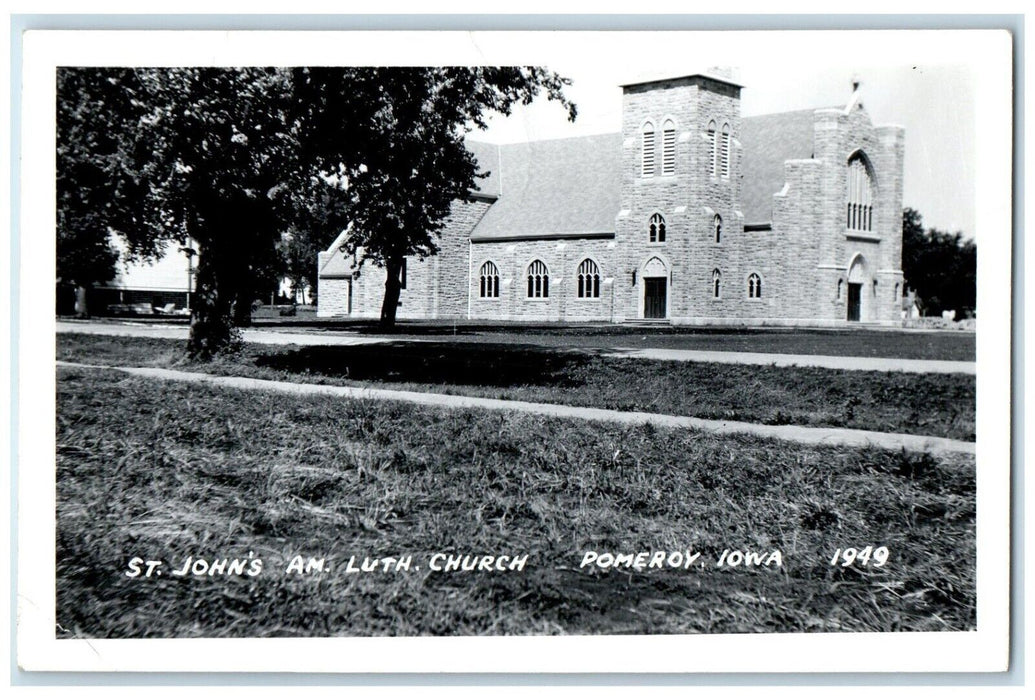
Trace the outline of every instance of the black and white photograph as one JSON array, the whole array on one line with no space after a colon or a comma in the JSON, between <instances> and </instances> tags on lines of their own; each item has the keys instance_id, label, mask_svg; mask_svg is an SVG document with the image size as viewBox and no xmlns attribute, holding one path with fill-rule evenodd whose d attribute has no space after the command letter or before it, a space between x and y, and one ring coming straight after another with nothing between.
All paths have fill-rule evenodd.
<instances>
[{"instance_id":1,"label":"black and white photograph","mask_svg":"<svg viewBox=\"0 0 1035 700\"><path fill-rule=\"evenodd\" d=\"M843 32L374 32L290 34L41 32L27 38L22 150L42 157L24 168L22 258L41 252L21 278L20 577L39 597L19 594L23 664L48 670L836 670L1001 670L1006 661L1010 407L1010 36L1003 31ZM418 660L391 653L392 644L444 645Z\"/></svg>"}]
</instances>

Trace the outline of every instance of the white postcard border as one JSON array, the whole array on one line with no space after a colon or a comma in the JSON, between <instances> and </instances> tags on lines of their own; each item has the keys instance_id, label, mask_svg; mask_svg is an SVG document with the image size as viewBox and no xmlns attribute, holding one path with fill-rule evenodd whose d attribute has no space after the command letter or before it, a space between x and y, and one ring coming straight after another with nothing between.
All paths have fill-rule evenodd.
<instances>
[{"instance_id":1,"label":"white postcard border","mask_svg":"<svg viewBox=\"0 0 1035 700\"><path fill-rule=\"evenodd\" d=\"M900 32L825 31L688 33L688 49L715 63L737 63L776 49L802 58L833 47L847 54L863 43L882 46L870 64L967 63L981 72L977 90L977 222L986 231L1002 232L980 238L978 307L982 310L977 337L978 631L951 633L699 635L643 636L356 638L310 639L55 640L55 427L54 322L46 313L53 308L55 198L54 111L56 66L68 65L291 65L544 64L569 51L602 50L614 40L614 33L536 34L509 32L251 32L33 31L25 34L23 59L20 266L22 288L17 342L19 370L19 447L18 660L22 669L80 671L538 672L807 672L1002 671L1007 667L1009 616L1011 200L1012 126L1010 36L1004 31L937 30ZM40 282L31 295L24 290L31 282Z\"/></svg>"}]
</instances>

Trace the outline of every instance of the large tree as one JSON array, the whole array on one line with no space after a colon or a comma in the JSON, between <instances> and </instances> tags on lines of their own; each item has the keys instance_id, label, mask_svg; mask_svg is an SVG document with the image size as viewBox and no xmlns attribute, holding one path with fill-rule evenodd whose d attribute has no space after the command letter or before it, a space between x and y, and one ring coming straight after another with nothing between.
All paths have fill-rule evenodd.
<instances>
[{"instance_id":1,"label":"large tree","mask_svg":"<svg viewBox=\"0 0 1035 700\"><path fill-rule=\"evenodd\" d=\"M101 231L110 226L126 238L132 256L155 257L168 241L195 240L199 249L189 353L202 358L236 345L235 327L249 322L252 300L280 272L275 246L282 226L276 215L278 198L290 198L292 176L299 172L297 126L294 119L290 71L282 69L173 68L169 69L61 69L64 91L58 97L59 104L85 105L75 122L95 125L108 139L98 151L111 155L96 162L110 192L106 202L89 207ZM81 84L97 86L98 99L82 100ZM61 141L81 142L70 129ZM88 142L80 149L89 156L94 146Z\"/></svg>"},{"instance_id":2,"label":"large tree","mask_svg":"<svg viewBox=\"0 0 1035 700\"><path fill-rule=\"evenodd\" d=\"M436 238L453 201L468 196L479 173L463 143L466 130L484 126L488 112L508 113L514 104L531 102L541 91L567 106L572 119L576 110L563 96L564 79L540 68L461 68L238 68L62 69L64 90L58 102L79 105L72 122L92 124L106 139L98 165L108 196L87 206L100 231L110 227L124 235L134 256L154 255L166 241L193 238L199 249L189 354L205 358L238 344L236 327L249 322L251 303L268 277L281 270L277 247L284 231L305 232L329 243L347 225L353 233L345 247L388 271L383 316L386 325L394 324L401 264L406 255L426 256L437 252ZM97 99L83 99L78 86L85 83L95 89ZM95 144L87 140L77 152L90 156Z\"/></svg>"},{"instance_id":3,"label":"large tree","mask_svg":"<svg viewBox=\"0 0 1035 700\"><path fill-rule=\"evenodd\" d=\"M902 267L906 282L918 295L927 313L938 315L944 310L955 310L959 319L973 314L976 308L976 246L973 241L965 238L960 231L952 234L933 228L925 230L920 212L907 207L903 212L903 236Z\"/></svg>"}]
</instances>

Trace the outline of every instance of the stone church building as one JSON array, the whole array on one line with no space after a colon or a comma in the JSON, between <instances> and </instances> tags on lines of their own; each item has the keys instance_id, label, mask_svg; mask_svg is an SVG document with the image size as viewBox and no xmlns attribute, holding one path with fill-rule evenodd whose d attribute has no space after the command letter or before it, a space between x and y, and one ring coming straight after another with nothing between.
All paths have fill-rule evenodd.
<instances>
[{"instance_id":1,"label":"stone church building","mask_svg":"<svg viewBox=\"0 0 1035 700\"><path fill-rule=\"evenodd\" d=\"M474 319L533 322L624 322L650 320L680 324L839 325L854 322L893 324L901 321L902 189L904 130L896 126L874 126L861 104L858 84L847 106L747 117L740 114L741 85L721 75L695 75L623 85L622 133L503 145L467 142L482 171L490 171L467 201L456 201L440 239L441 253L423 261L411 258L404 267L398 319ZM385 271L341 254L342 236L319 256L318 316L378 318L383 296Z\"/></svg>"}]
</instances>

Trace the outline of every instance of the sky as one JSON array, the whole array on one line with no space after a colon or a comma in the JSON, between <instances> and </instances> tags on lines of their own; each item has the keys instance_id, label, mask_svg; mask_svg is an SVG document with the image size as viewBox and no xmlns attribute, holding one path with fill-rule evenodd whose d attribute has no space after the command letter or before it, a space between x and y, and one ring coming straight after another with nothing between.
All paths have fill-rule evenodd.
<instances>
[{"instance_id":1,"label":"sky","mask_svg":"<svg viewBox=\"0 0 1035 700\"><path fill-rule=\"evenodd\" d=\"M851 95L853 77L862 81L861 102L876 125L893 124L904 126L906 134L903 204L921 212L925 226L953 232L960 231L968 238L978 238L975 222L975 70L959 64L791 66L776 61L727 66L742 85L742 115L747 116L802 109L843 106ZM554 62L547 66L573 81L566 93L578 105L579 116L574 124L567 122L563 107L543 99L508 116L492 118L489 130L476 136L480 140L503 143L620 131L621 125L621 83L648 77L674 76L706 70L712 66L683 64L678 61L649 68L625 66L618 60Z\"/></svg>"},{"instance_id":2,"label":"sky","mask_svg":"<svg viewBox=\"0 0 1035 700\"><path fill-rule=\"evenodd\" d=\"M476 139L500 143L615 132L621 128L621 84L646 79L686 75L726 66L742 85L742 115L747 116L790 110L842 106L849 100L853 78L862 82L862 101L874 124L893 124L905 127L904 205L920 211L925 225L980 240L1006 240L1009 231L1012 37L1004 30L792 30L658 31L555 31L303 32L272 37L261 32L200 32L187 41L177 32L139 33L114 32L100 40L89 32L71 32L53 37L56 65L354 65L365 66L462 65L537 65L549 68L573 81L565 92L578 106L578 120L569 124L562 106L542 100L490 121L488 132L472 134Z\"/></svg>"}]
</instances>

